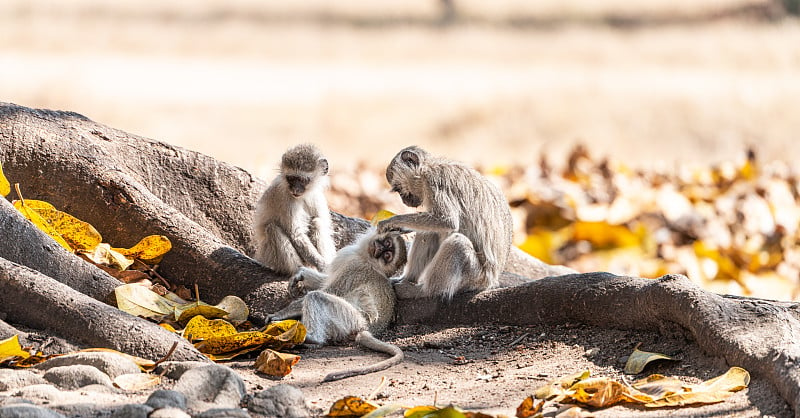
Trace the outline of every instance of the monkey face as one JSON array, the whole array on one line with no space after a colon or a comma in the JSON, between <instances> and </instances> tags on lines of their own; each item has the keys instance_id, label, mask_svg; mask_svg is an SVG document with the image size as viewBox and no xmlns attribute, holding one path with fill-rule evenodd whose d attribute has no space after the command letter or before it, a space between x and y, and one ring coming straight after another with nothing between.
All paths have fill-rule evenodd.
<instances>
[{"instance_id":1,"label":"monkey face","mask_svg":"<svg viewBox=\"0 0 800 418\"><path fill-rule=\"evenodd\" d=\"M416 208L422 204L422 199L418 196L414 194L402 191L396 187L392 189L393 192L397 192L400 196L403 202L407 206Z\"/></svg>"},{"instance_id":2,"label":"monkey face","mask_svg":"<svg viewBox=\"0 0 800 418\"><path fill-rule=\"evenodd\" d=\"M391 276L401 268L406 263L406 249L405 242L399 234L395 232L390 232L383 234L377 235L371 242L367 249L370 256L377 261L384 271L387 276Z\"/></svg>"},{"instance_id":3,"label":"monkey face","mask_svg":"<svg viewBox=\"0 0 800 418\"><path fill-rule=\"evenodd\" d=\"M305 192L308 186L310 181L309 177L301 175L287 175L286 180L290 192L294 197L298 197L302 196Z\"/></svg>"}]
</instances>

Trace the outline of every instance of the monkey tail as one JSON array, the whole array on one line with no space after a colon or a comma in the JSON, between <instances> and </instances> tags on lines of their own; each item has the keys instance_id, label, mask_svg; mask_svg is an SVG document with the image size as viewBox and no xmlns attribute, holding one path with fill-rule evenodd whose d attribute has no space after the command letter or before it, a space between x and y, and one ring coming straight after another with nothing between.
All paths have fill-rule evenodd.
<instances>
[{"instance_id":1,"label":"monkey tail","mask_svg":"<svg viewBox=\"0 0 800 418\"><path fill-rule=\"evenodd\" d=\"M391 355L391 357L382 361L366 366L334 372L327 375L322 381L326 382L334 381L355 376L368 374L384 370L401 362L404 358L404 354L402 350L396 346L382 341L376 338L368 331L365 330L358 333L355 339L357 343L366 348L376 351Z\"/></svg>"}]
</instances>

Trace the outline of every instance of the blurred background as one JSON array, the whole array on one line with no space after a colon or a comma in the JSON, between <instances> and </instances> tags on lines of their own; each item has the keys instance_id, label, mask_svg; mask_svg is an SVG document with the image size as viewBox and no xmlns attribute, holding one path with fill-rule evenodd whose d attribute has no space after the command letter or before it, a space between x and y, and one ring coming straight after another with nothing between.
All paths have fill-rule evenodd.
<instances>
[{"instance_id":1,"label":"blurred background","mask_svg":"<svg viewBox=\"0 0 800 418\"><path fill-rule=\"evenodd\" d=\"M678 271L720 291L784 298L796 297L800 256L794 254L797 238L798 187L792 162L800 153L800 26L798 0L494 0L422 0L269 2L261 0L4 0L0 5L0 100L27 106L75 111L108 126L200 151L246 169L266 180L273 177L281 153L293 143L315 142L329 158L332 168L331 207L349 215L370 217L378 208L405 211L397 198L388 194L380 171L400 148L412 144L478 166L502 186L514 206L518 245L551 262L649 277ZM612 251L635 248L624 262Z\"/></svg>"}]
</instances>

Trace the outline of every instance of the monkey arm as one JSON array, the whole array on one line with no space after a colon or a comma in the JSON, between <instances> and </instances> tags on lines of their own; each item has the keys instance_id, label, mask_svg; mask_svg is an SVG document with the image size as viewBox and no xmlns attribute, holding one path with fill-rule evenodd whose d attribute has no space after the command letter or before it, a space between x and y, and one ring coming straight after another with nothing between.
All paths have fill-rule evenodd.
<instances>
[{"instance_id":1,"label":"monkey arm","mask_svg":"<svg viewBox=\"0 0 800 418\"><path fill-rule=\"evenodd\" d=\"M430 212L419 212L421 213L405 214L396 215L382 221L378 225L378 229L380 233L398 229L405 228L417 231L427 231L441 233L450 233L458 231L459 225L458 217L453 214L437 214Z\"/></svg>"},{"instance_id":2,"label":"monkey arm","mask_svg":"<svg viewBox=\"0 0 800 418\"><path fill-rule=\"evenodd\" d=\"M290 280L288 286L290 296L294 298L300 297L306 294L308 291L321 289L325 283L329 275L302 266Z\"/></svg>"},{"instance_id":3,"label":"monkey arm","mask_svg":"<svg viewBox=\"0 0 800 418\"><path fill-rule=\"evenodd\" d=\"M314 246L309 237L303 233L294 233L289 236L290 242L297 252L301 259L310 264L319 270L323 270L327 264L324 258Z\"/></svg>"}]
</instances>

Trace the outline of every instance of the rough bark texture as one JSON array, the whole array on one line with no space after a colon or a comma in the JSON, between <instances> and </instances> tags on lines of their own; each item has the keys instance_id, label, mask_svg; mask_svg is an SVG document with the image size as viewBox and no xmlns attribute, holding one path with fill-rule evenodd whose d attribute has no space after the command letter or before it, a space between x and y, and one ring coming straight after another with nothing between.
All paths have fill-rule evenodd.
<instances>
[{"instance_id":1,"label":"rough bark texture","mask_svg":"<svg viewBox=\"0 0 800 418\"><path fill-rule=\"evenodd\" d=\"M74 113L37 110L0 103L0 159L10 180L21 184L26 197L43 199L94 225L113 246L129 246L147 234L164 234L173 241L173 249L161 264L161 272L171 280L188 285L197 283L208 302L232 293L244 298L258 319L287 303L285 280L246 256L254 249L250 225L255 203L266 185L242 170L193 152L105 127ZM725 358L732 365L739 365L770 380L796 411L800 413L800 348L796 336L800 334L800 311L797 304L716 295L702 290L683 276L666 276L658 280L614 276L606 273L569 274L571 270L547 265L516 250L501 281L514 286L480 293L459 295L448 304L433 300L399 302L399 322L456 325L481 323L520 324L580 322L604 327L651 330L689 335L707 353ZM25 286L16 275L47 284L46 288L77 289L70 302L97 308L108 291L108 278L90 268L79 268L71 255L54 247L28 227L1 202L0 227L32 241L23 245L8 239L0 241L0 257L14 261L0 261L4 289L9 286L19 292L39 292L38 286ZM334 214L340 247L366 227L366 222ZM4 311L9 322L47 328L47 320L21 306L13 313ZM21 263L41 273L22 268ZM47 295L31 296L46 300Z\"/></svg>"},{"instance_id":2,"label":"rough bark texture","mask_svg":"<svg viewBox=\"0 0 800 418\"><path fill-rule=\"evenodd\" d=\"M3 290L0 294L0 305L9 322L20 323L38 329L47 330L76 342L89 346L110 348L153 360L158 360L167 354L174 343L179 343L170 359L208 361L206 357L198 351L186 340L153 323L126 313L83 294L39 272L0 258L0 284Z\"/></svg>"}]
</instances>

